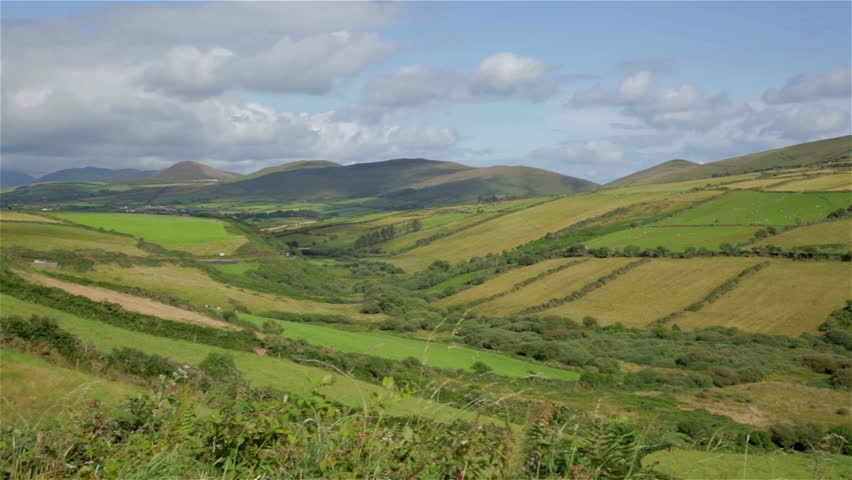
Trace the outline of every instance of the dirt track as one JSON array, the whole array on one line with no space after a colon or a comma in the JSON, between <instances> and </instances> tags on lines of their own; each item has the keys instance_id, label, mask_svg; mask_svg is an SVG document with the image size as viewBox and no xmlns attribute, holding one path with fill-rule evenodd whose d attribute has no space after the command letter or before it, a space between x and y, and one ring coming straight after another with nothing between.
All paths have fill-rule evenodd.
<instances>
[{"instance_id":1,"label":"dirt track","mask_svg":"<svg viewBox=\"0 0 852 480\"><path fill-rule=\"evenodd\" d=\"M17 273L28 280L45 286L59 288L75 295L83 296L96 301L105 301L119 304L127 310L171 320L200 324L211 327L236 330L235 326L225 322L207 317L197 312L183 309L145 298L100 288L81 285L30 272L18 271Z\"/></svg>"}]
</instances>

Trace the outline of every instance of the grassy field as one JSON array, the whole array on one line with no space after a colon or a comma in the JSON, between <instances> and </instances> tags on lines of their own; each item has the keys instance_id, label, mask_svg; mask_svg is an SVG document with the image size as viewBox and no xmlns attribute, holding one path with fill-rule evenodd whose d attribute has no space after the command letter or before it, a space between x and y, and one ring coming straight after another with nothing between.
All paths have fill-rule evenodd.
<instances>
[{"instance_id":1,"label":"grassy field","mask_svg":"<svg viewBox=\"0 0 852 480\"><path fill-rule=\"evenodd\" d=\"M821 193L775 193L748 191L732 191L721 197L658 223L657 225L796 225L798 219L807 222L822 220L831 212L839 208L846 208L852 201L852 195L843 192Z\"/></svg>"},{"instance_id":2,"label":"grassy field","mask_svg":"<svg viewBox=\"0 0 852 480\"><path fill-rule=\"evenodd\" d=\"M239 262L241 263L221 264L212 264L212 266L221 272L239 276L251 270L258 268L260 264L256 262Z\"/></svg>"},{"instance_id":3,"label":"grassy field","mask_svg":"<svg viewBox=\"0 0 852 480\"><path fill-rule=\"evenodd\" d=\"M644 461L649 464L658 461L657 469L661 471L685 480L803 480L807 479L846 480L852 473L849 457L837 455L821 455L818 468L815 456L806 454L778 452L774 453L751 453L747 456L740 453L716 452L677 449L654 453Z\"/></svg>"},{"instance_id":4,"label":"grassy field","mask_svg":"<svg viewBox=\"0 0 852 480\"><path fill-rule=\"evenodd\" d=\"M101 401L107 406L115 405L127 397L142 393L143 389L131 385L109 380L52 364L38 357L7 349L0 349L0 356L2 360L2 376L0 376L0 397L2 404L0 411L0 421L5 427L21 422L41 424L66 417L70 413L89 404L93 400Z\"/></svg>"},{"instance_id":5,"label":"grassy field","mask_svg":"<svg viewBox=\"0 0 852 480\"><path fill-rule=\"evenodd\" d=\"M791 336L795 337L804 332L816 333L818 326L826 320L831 312L843 306L852 296L852 281L849 264L844 262L820 261L797 262L780 260L773 262L767 267L743 279L736 288L697 312L687 312L675 322L683 328L695 328L716 325L739 328L744 331Z\"/></svg>"},{"instance_id":6,"label":"grassy field","mask_svg":"<svg viewBox=\"0 0 852 480\"><path fill-rule=\"evenodd\" d=\"M844 173L835 173L827 175L821 175L816 177L799 180L779 185L767 190L788 191L833 191L848 190L852 189L852 173L846 172Z\"/></svg>"},{"instance_id":7,"label":"grassy field","mask_svg":"<svg viewBox=\"0 0 852 480\"><path fill-rule=\"evenodd\" d=\"M617 194L635 193L674 192L680 192L690 190L696 188L711 187L722 184L727 184L732 182L748 180L756 178L759 174L755 173L750 173L733 176L729 176L713 178L707 178L677 182L661 183L657 183L645 185L640 185L603 190L602 193L611 192Z\"/></svg>"},{"instance_id":8,"label":"grassy field","mask_svg":"<svg viewBox=\"0 0 852 480\"><path fill-rule=\"evenodd\" d=\"M27 222L50 223L58 223L58 221L49 217L28 213L4 210L0 210L0 221L22 221Z\"/></svg>"},{"instance_id":9,"label":"grassy field","mask_svg":"<svg viewBox=\"0 0 852 480\"><path fill-rule=\"evenodd\" d=\"M477 306L474 310L491 315L508 315L516 313L527 307L543 303L553 298L563 297L591 282L592 282L618 268L636 260L629 258L608 258L606 259L592 259L543 278L519 290L494 300Z\"/></svg>"},{"instance_id":10,"label":"grassy field","mask_svg":"<svg viewBox=\"0 0 852 480\"><path fill-rule=\"evenodd\" d=\"M652 322L673 312L681 310L698 301L723 282L751 265L759 263L759 259L736 258L715 258L711 259L658 259L626 273L604 286L575 301L544 311L542 315L558 315L578 320L586 316L594 316L603 326L619 322L628 327L645 328Z\"/></svg>"},{"instance_id":11,"label":"grassy field","mask_svg":"<svg viewBox=\"0 0 852 480\"><path fill-rule=\"evenodd\" d=\"M42 223L0 222L0 242L4 246L21 246L40 251L57 249L72 250L100 249L108 251L124 253L133 256L148 256L148 252L137 248L137 241L133 238L94 231L69 225Z\"/></svg>"},{"instance_id":12,"label":"grassy field","mask_svg":"<svg viewBox=\"0 0 852 480\"><path fill-rule=\"evenodd\" d=\"M604 247L617 248L622 248L629 245L635 245L644 249L652 249L659 246L663 246L673 251L680 252L690 247L717 250L722 243L743 243L753 238L759 227L739 226L707 226L681 227L671 226L667 227L653 226L647 226L622 230L599 237L585 243L587 247L594 248Z\"/></svg>"},{"instance_id":13,"label":"grassy field","mask_svg":"<svg viewBox=\"0 0 852 480\"><path fill-rule=\"evenodd\" d=\"M726 416L740 423L762 428L766 428L774 424L797 424L814 423L829 428L852 420L848 414L837 414L838 406L850 404L850 393L846 392L776 381L750 383L714 389L702 399L692 393L678 395L678 399L694 408L701 408L713 413Z\"/></svg>"},{"instance_id":14,"label":"grassy field","mask_svg":"<svg viewBox=\"0 0 852 480\"><path fill-rule=\"evenodd\" d=\"M556 268L567 263L576 262L576 258L557 258L550 260L546 260L526 267L516 268L496 276L484 283L467 289L438 301L442 305L456 305L469 302L507 291L517 284L551 269Z\"/></svg>"},{"instance_id":15,"label":"grassy field","mask_svg":"<svg viewBox=\"0 0 852 480\"><path fill-rule=\"evenodd\" d=\"M114 327L97 321L86 319L45 307L21 301L6 295L0 295L5 315L14 314L28 315L35 313L54 318L61 327L103 351L110 351L114 348L128 346L152 354L158 354L174 361L198 365L210 352L225 353L233 356L237 366L247 380L258 386L266 386L301 395L308 394L315 386L315 382L328 376L332 381L318 389L330 399L357 408L363 405L362 399L369 401L370 395L381 390L378 386L332 373L322 369L301 365L287 360L223 349L206 345L154 336ZM388 412L395 415L406 415L415 414L438 419L472 418L475 412L463 411L420 398L405 397L389 404Z\"/></svg>"},{"instance_id":16,"label":"grassy field","mask_svg":"<svg viewBox=\"0 0 852 480\"><path fill-rule=\"evenodd\" d=\"M282 325L284 329L283 336L293 339L303 339L314 345L327 347L344 352L361 353L394 360L400 360L410 357L416 358L426 365L449 369L469 369L473 363L480 361L488 365L499 375L514 377L527 377L532 372L546 377L564 380L575 380L580 377L577 373L528 362L490 352L477 350L462 346L436 342L425 342L382 333L345 331L311 324L271 320ZM270 320L260 317L241 313L240 317L259 325Z\"/></svg>"},{"instance_id":17,"label":"grassy field","mask_svg":"<svg viewBox=\"0 0 852 480\"><path fill-rule=\"evenodd\" d=\"M852 249L852 217L835 221L816 224L793 229L765 239L754 244L755 246L768 245L774 245L787 248L810 246L815 246L824 251L843 253Z\"/></svg>"},{"instance_id":18,"label":"grassy field","mask_svg":"<svg viewBox=\"0 0 852 480\"><path fill-rule=\"evenodd\" d=\"M97 228L125 233L162 245L167 248L181 250L200 255L214 255L220 252L231 253L247 241L245 237L228 233L223 222L219 220L184 216L168 215L122 214L103 213L57 212L52 216L72 222Z\"/></svg>"},{"instance_id":19,"label":"grassy field","mask_svg":"<svg viewBox=\"0 0 852 480\"><path fill-rule=\"evenodd\" d=\"M408 271L420 270L438 259L454 262L476 256L483 256L488 253L508 250L541 237L550 232L556 232L580 221L635 203L652 200L662 196L662 194L620 195L595 193L569 196L512 213L436 241L428 245L414 249L392 258L388 260Z\"/></svg>"},{"instance_id":20,"label":"grassy field","mask_svg":"<svg viewBox=\"0 0 852 480\"><path fill-rule=\"evenodd\" d=\"M364 318L368 316L359 313L359 305L349 304L333 304L297 299L252 291L217 282L200 269L167 264L159 266L143 266L137 265L126 269L115 265L98 265L93 271L77 274L91 279L138 287L157 292L167 293L201 307L208 305L212 308L219 307L226 309L231 308L235 302L244 305L253 311L283 311L303 313L318 313L342 316L352 318ZM373 314L373 317L384 318Z\"/></svg>"}]
</instances>

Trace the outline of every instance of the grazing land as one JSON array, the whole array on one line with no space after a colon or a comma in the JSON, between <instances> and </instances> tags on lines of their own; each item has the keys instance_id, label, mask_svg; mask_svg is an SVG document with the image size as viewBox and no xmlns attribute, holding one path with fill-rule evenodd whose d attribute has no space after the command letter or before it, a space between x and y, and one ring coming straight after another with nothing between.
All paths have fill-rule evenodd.
<instances>
[{"instance_id":1,"label":"grazing land","mask_svg":"<svg viewBox=\"0 0 852 480\"><path fill-rule=\"evenodd\" d=\"M751 226L697 226L693 227L683 226L646 226L623 230L596 238L586 243L588 247L595 248L601 247L620 248L632 245L645 249L651 249L661 246L677 252L682 252L691 247L696 248L705 248L715 250L723 243L743 243L751 239L759 228Z\"/></svg>"},{"instance_id":2,"label":"grazing land","mask_svg":"<svg viewBox=\"0 0 852 480\"><path fill-rule=\"evenodd\" d=\"M835 221L819 223L796 228L765 239L753 244L754 246L775 245L786 248L809 247L815 247L821 250L839 253L843 253L852 250L852 219L847 218Z\"/></svg>"},{"instance_id":3,"label":"grazing land","mask_svg":"<svg viewBox=\"0 0 852 480\"><path fill-rule=\"evenodd\" d=\"M178 250L182 250L201 255L213 255L223 252L230 254L247 241L245 237L228 233L224 223L219 220L198 218L183 216L128 214L83 213L73 212L55 212L52 216L72 222L96 228L126 233L145 240Z\"/></svg>"},{"instance_id":4,"label":"grazing land","mask_svg":"<svg viewBox=\"0 0 852 480\"><path fill-rule=\"evenodd\" d=\"M716 302L707 305L697 312L688 312L676 322L683 328L698 328L713 325L738 328L744 331L795 336L805 332L816 333L818 327L831 312L842 307L849 298L852 291L852 281L848 263L834 262L803 262L773 261L769 266L742 280L739 285Z\"/></svg>"},{"instance_id":5,"label":"grazing land","mask_svg":"<svg viewBox=\"0 0 852 480\"><path fill-rule=\"evenodd\" d=\"M41 251L58 250L84 250L99 249L112 252L118 252L133 256L147 256L149 253L137 247L137 241L130 237L114 235L68 225L42 223L2 222L0 226L0 240L6 246L19 246Z\"/></svg>"},{"instance_id":6,"label":"grazing land","mask_svg":"<svg viewBox=\"0 0 852 480\"><path fill-rule=\"evenodd\" d=\"M577 373L528 362L485 351L479 351L458 345L414 340L388 334L344 331L327 327L291 322L272 320L281 324L284 330L282 335L288 338L299 339L344 352L362 353L394 360L402 360L408 357L414 357L425 365L449 369L470 369L474 363L481 362L489 366L495 374L513 377L523 377L535 375L564 380L575 380L580 377ZM240 316L248 319L259 325L268 319L245 314Z\"/></svg>"}]
</instances>

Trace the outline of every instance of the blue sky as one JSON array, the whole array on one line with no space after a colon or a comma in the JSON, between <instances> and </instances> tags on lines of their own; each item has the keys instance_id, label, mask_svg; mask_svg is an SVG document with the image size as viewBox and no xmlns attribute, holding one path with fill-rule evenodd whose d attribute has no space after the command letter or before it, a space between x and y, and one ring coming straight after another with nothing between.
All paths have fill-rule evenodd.
<instances>
[{"instance_id":1,"label":"blue sky","mask_svg":"<svg viewBox=\"0 0 852 480\"><path fill-rule=\"evenodd\" d=\"M153 168L188 159L243 172L303 158L322 158L343 163L374 161L400 157L428 157L478 165L513 164L533 166L603 182L675 157L704 162L800 142L849 134L851 2L462 2L378 4L368 3L212 3L2 2L2 167L36 174L80 165Z\"/></svg>"}]
</instances>

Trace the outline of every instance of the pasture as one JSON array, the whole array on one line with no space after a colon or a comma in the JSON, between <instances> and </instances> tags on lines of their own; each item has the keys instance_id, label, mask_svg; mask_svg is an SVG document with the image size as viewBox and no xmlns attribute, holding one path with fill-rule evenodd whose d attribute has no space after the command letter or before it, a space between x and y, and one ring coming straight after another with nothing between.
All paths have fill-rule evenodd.
<instances>
[{"instance_id":1,"label":"pasture","mask_svg":"<svg viewBox=\"0 0 852 480\"><path fill-rule=\"evenodd\" d=\"M845 191L852 190L852 173L847 172L843 173L835 173L792 181L788 183L784 183L768 189L768 190L801 192L804 191Z\"/></svg>"},{"instance_id":2,"label":"pasture","mask_svg":"<svg viewBox=\"0 0 852 480\"><path fill-rule=\"evenodd\" d=\"M852 200L852 195L843 192L805 193L778 193L747 191L731 191L725 195L657 223L654 225L669 226L686 225L690 226L707 225L795 225L798 221L811 222L825 219L830 212L848 206Z\"/></svg>"},{"instance_id":3,"label":"pasture","mask_svg":"<svg viewBox=\"0 0 852 480\"><path fill-rule=\"evenodd\" d=\"M0 222L0 242L4 246L20 246L40 251L57 250L78 250L101 249L106 251L123 253L132 256L148 256L149 253L137 247L137 241L133 238L85 229L71 225L44 223L6 222Z\"/></svg>"},{"instance_id":4,"label":"pasture","mask_svg":"<svg viewBox=\"0 0 852 480\"><path fill-rule=\"evenodd\" d=\"M736 258L657 259L630 271L579 299L542 312L541 315L556 315L579 320L586 316L594 316L603 326L621 322L625 327L647 328L650 323L675 311L682 310L693 303L698 302L719 285L751 265L758 263L760 259Z\"/></svg>"},{"instance_id":5,"label":"pasture","mask_svg":"<svg viewBox=\"0 0 852 480\"><path fill-rule=\"evenodd\" d=\"M578 373L533 363L494 353L446 343L421 341L382 333L345 331L333 328L302 323L273 320L247 314L241 314L240 318L248 320L258 325L262 325L266 321L276 322L284 328L283 336L292 339L302 339L312 344L330 348L343 352L357 353L397 360L402 360L408 357L415 357L424 365L448 369L470 369L471 365L478 361L485 363L498 375L513 377L525 377L533 373L550 378L571 381L579 378Z\"/></svg>"},{"instance_id":6,"label":"pasture","mask_svg":"<svg viewBox=\"0 0 852 480\"><path fill-rule=\"evenodd\" d=\"M290 361L184 341L155 336L123 329L49 308L21 301L13 297L0 294L5 315L25 315L38 314L56 319L60 327L106 352L116 348L128 346L152 354L156 354L177 362L197 365L211 352L231 355L245 378L257 386L265 386L300 395L308 395L315 387L330 399L355 408L361 408L372 394L381 392L382 387L317 368L298 364ZM393 415L417 415L444 420L460 418L472 419L474 412L460 410L425 399L412 397L404 397L387 405L387 412ZM323 385L317 386L318 381L324 378L331 379Z\"/></svg>"},{"instance_id":7,"label":"pasture","mask_svg":"<svg viewBox=\"0 0 852 480\"><path fill-rule=\"evenodd\" d=\"M29 213L5 210L0 210L0 221L19 221L26 222L49 223L58 223L58 221L54 219L45 216Z\"/></svg>"},{"instance_id":8,"label":"pasture","mask_svg":"<svg viewBox=\"0 0 852 480\"><path fill-rule=\"evenodd\" d=\"M735 479L758 480L780 480L803 479L846 480L852 473L848 456L832 455L821 455L817 466L817 459L812 455L783 452L762 453L748 452L750 454L725 452L708 452L697 450L674 449L676 450L657 452L648 456L645 463L658 462L656 468L660 471L684 480L731 480Z\"/></svg>"},{"instance_id":9,"label":"pasture","mask_svg":"<svg viewBox=\"0 0 852 480\"><path fill-rule=\"evenodd\" d=\"M53 364L38 357L9 349L0 349L2 360L2 374L0 378L0 396L3 408L0 408L0 423L9 426L22 422L42 424L61 419L88 405L94 400L102 401L107 407L116 405L126 398L143 392L142 388L102 378Z\"/></svg>"},{"instance_id":10,"label":"pasture","mask_svg":"<svg viewBox=\"0 0 852 480\"><path fill-rule=\"evenodd\" d=\"M662 197L663 194L620 195L593 193L568 196L504 215L471 228L437 240L429 244L390 258L389 261L408 271L423 269L437 259L453 262L511 249L537 239L551 232L557 232L583 220L598 216L621 207Z\"/></svg>"},{"instance_id":11,"label":"pasture","mask_svg":"<svg viewBox=\"0 0 852 480\"><path fill-rule=\"evenodd\" d=\"M852 282L849 263L832 261L778 261L772 262L765 268L741 280L737 286L714 303L707 304L698 312L687 312L675 321L680 327L689 329L712 326L736 327L743 331L795 337L803 333L816 333L818 326L826 320L831 312L844 306L852 294Z\"/></svg>"},{"instance_id":12,"label":"pasture","mask_svg":"<svg viewBox=\"0 0 852 480\"><path fill-rule=\"evenodd\" d=\"M129 234L171 249L186 251L198 255L213 255L223 252L231 254L248 240L243 236L228 233L222 220L172 215L123 214L106 213L56 212L51 215L70 222Z\"/></svg>"},{"instance_id":13,"label":"pasture","mask_svg":"<svg viewBox=\"0 0 852 480\"><path fill-rule=\"evenodd\" d=\"M516 268L488 279L485 283L471 287L451 296L442 299L438 301L439 304L448 306L462 304L470 302L497 294L503 293L511 289L517 284L549 270L578 260L569 258L547 260L528 266Z\"/></svg>"},{"instance_id":14,"label":"pasture","mask_svg":"<svg viewBox=\"0 0 852 480\"><path fill-rule=\"evenodd\" d=\"M585 243L587 247L592 248L606 247L613 248L622 248L630 245L634 245L644 249L651 249L662 246L676 252L681 252L690 247L717 250L721 244L726 243L736 244L746 242L753 238L759 227L745 226L698 226L692 227L670 226L644 226L622 230L593 239Z\"/></svg>"},{"instance_id":15,"label":"pasture","mask_svg":"<svg viewBox=\"0 0 852 480\"><path fill-rule=\"evenodd\" d=\"M611 272L636 260L629 258L608 258L604 259L592 259L545 277L516 291L477 306L473 309L485 314L500 316L514 314L528 307L544 303L553 298L561 298Z\"/></svg>"},{"instance_id":16,"label":"pasture","mask_svg":"<svg viewBox=\"0 0 852 480\"><path fill-rule=\"evenodd\" d=\"M93 271L75 274L90 279L121 284L169 294L189 302L198 307L220 308L224 310L232 308L237 304L244 305L253 311L280 311L327 314L351 318L383 319L381 315L367 316L359 312L359 305L351 304L334 304L310 301L252 291L218 282L199 269L169 264L163 264L159 266L148 266L136 265L130 268L124 268L114 265L97 265Z\"/></svg>"},{"instance_id":17,"label":"pasture","mask_svg":"<svg viewBox=\"0 0 852 480\"><path fill-rule=\"evenodd\" d=\"M753 246L774 245L788 249L798 247L814 246L823 251L839 253L844 253L852 250L852 217L839 220L814 224L789 230L757 242Z\"/></svg>"}]
</instances>

